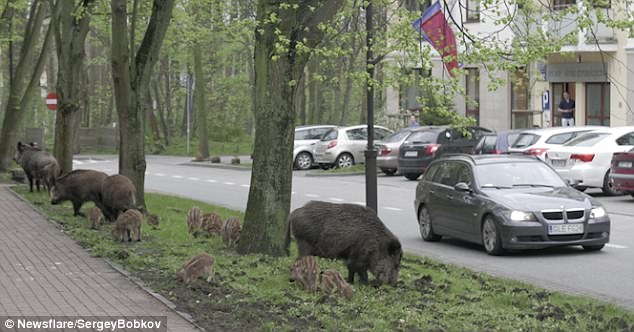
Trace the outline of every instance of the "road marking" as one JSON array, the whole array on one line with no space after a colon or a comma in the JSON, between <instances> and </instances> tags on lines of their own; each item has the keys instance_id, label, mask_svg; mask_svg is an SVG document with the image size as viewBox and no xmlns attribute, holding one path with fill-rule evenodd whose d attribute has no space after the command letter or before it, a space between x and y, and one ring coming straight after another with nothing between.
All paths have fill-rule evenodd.
<instances>
[{"instance_id":1,"label":"road marking","mask_svg":"<svg viewBox=\"0 0 634 332\"><path fill-rule=\"evenodd\" d=\"M75 160L73 160L73 163L79 165L85 164L81 161Z\"/></svg>"},{"instance_id":2,"label":"road marking","mask_svg":"<svg viewBox=\"0 0 634 332\"><path fill-rule=\"evenodd\" d=\"M294 195L297 193L294 191L292 191L291 194Z\"/></svg>"},{"instance_id":3,"label":"road marking","mask_svg":"<svg viewBox=\"0 0 634 332\"><path fill-rule=\"evenodd\" d=\"M329 198L329 200L337 202L344 202L344 199L334 197L330 197L332 198Z\"/></svg>"},{"instance_id":4,"label":"road marking","mask_svg":"<svg viewBox=\"0 0 634 332\"><path fill-rule=\"evenodd\" d=\"M186 179L193 181L199 181L200 179L196 177L189 177Z\"/></svg>"},{"instance_id":5,"label":"road marking","mask_svg":"<svg viewBox=\"0 0 634 332\"><path fill-rule=\"evenodd\" d=\"M184 177L179 175L178 175L174 175L170 177L177 179L181 179Z\"/></svg>"},{"instance_id":6,"label":"road marking","mask_svg":"<svg viewBox=\"0 0 634 332\"><path fill-rule=\"evenodd\" d=\"M216 183L217 181L218 180L209 179L207 180L206 181L206 182L211 183Z\"/></svg>"},{"instance_id":7,"label":"road marking","mask_svg":"<svg viewBox=\"0 0 634 332\"><path fill-rule=\"evenodd\" d=\"M604 245L607 247L621 249L627 249L628 247L623 245L613 244L608 243L608 244Z\"/></svg>"},{"instance_id":8,"label":"road marking","mask_svg":"<svg viewBox=\"0 0 634 332\"><path fill-rule=\"evenodd\" d=\"M163 173L156 173L153 175L161 177L167 176Z\"/></svg>"},{"instance_id":9,"label":"road marking","mask_svg":"<svg viewBox=\"0 0 634 332\"><path fill-rule=\"evenodd\" d=\"M240 187L249 188L250 186L251 185L243 184L239 186L242 186Z\"/></svg>"},{"instance_id":10,"label":"road marking","mask_svg":"<svg viewBox=\"0 0 634 332\"><path fill-rule=\"evenodd\" d=\"M99 161L93 160L92 159L88 161L89 163L94 164L98 162Z\"/></svg>"},{"instance_id":11,"label":"road marking","mask_svg":"<svg viewBox=\"0 0 634 332\"><path fill-rule=\"evenodd\" d=\"M313 194L305 194L306 197L313 198L319 198L320 196L321 195Z\"/></svg>"},{"instance_id":12,"label":"road marking","mask_svg":"<svg viewBox=\"0 0 634 332\"><path fill-rule=\"evenodd\" d=\"M352 204L361 205L361 206L365 206L365 202L352 202Z\"/></svg>"},{"instance_id":13,"label":"road marking","mask_svg":"<svg viewBox=\"0 0 634 332\"><path fill-rule=\"evenodd\" d=\"M394 211L402 211L402 209L398 208L390 207L386 206L385 208L384 206L384 209Z\"/></svg>"},{"instance_id":14,"label":"road marking","mask_svg":"<svg viewBox=\"0 0 634 332\"><path fill-rule=\"evenodd\" d=\"M233 185L236 183L232 182L224 182L225 185Z\"/></svg>"}]
</instances>

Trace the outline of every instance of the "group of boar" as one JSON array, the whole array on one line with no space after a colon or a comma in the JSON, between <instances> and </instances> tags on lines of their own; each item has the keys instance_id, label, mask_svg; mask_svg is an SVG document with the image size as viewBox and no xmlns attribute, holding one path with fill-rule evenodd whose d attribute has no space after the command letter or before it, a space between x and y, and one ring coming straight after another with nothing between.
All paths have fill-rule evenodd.
<instances>
[{"instance_id":1,"label":"group of boar","mask_svg":"<svg viewBox=\"0 0 634 332\"><path fill-rule=\"evenodd\" d=\"M212 212L212 213L203 214L199 207L192 207L187 214L187 222L188 232L195 237L202 234L208 237L215 236L221 236L226 246L234 246L239 240L241 229L241 225L239 219L236 217L230 217L225 221L217 214Z\"/></svg>"}]
</instances>

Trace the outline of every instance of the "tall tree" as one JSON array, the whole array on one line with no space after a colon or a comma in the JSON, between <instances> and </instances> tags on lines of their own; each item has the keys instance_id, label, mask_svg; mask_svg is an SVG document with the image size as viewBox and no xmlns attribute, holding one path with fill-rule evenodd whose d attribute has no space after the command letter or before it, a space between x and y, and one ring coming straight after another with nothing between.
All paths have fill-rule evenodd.
<instances>
[{"instance_id":1,"label":"tall tree","mask_svg":"<svg viewBox=\"0 0 634 332\"><path fill-rule=\"evenodd\" d=\"M256 252L274 255L288 255L288 244L286 240L286 222L290 208L292 180L292 153L295 119L295 101L297 82L302 78L304 67L309 59L309 51L321 41L325 33L321 27L335 15L343 4L343 0L301 0L283 1L259 0L257 7L257 21L254 56L255 62L255 108L256 130L253 169L243 231L237 250L241 253L252 253Z\"/></svg>"},{"instance_id":2,"label":"tall tree","mask_svg":"<svg viewBox=\"0 0 634 332\"><path fill-rule=\"evenodd\" d=\"M48 25L44 39L40 47L40 43L44 20L48 12L48 4L41 0L36 0L31 3L29 15L26 23L19 57L12 80L6 105L2 128L0 135L0 171L6 171L10 166L15 146L19 136L31 98L29 98L37 86L45 65L52 38L52 26Z\"/></svg>"},{"instance_id":3,"label":"tall tree","mask_svg":"<svg viewBox=\"0 0 634 332\"><path fill-rule=\"evenodd\" d=\"M197 128L199 141L198 148L198 152L199 156L206 160L209 156L209 147L208 140L207 119L206 96L206 83L202 63L201 44L195 41L193 49L194 63L195 88L194 95L196 110L196 115L198 118L198 124Z\"/></svg>"},{"instance_id":4,"label":"tall tree","mask_svg":"<svg viewBox=\"0 0 634 332\"><path fill-rule=\"evenodd\" d=\"M131 18L132 26L129 32L128 25L128 17L127 0L112 0L111 4L112 12L112 72L114 87L114 92L119 124L120 145L119 150L119 173L130 178L136 186L137 194L137 204L145 207L144 196L144 182L146 166L145 155L144 125L145 111L147 104L145 97L149 87L149 81L169 24L175 0L154 0L151 15L141 43L135 52L134 46L134 26L137 19L136 14Z\"/></svg>"},{"instance_id":5,"label":"tall tree","mask_svg":"<svg viewBox=\"0 0 634 332\"><path fill-rule=\"evenodd\" d=\"M55 31L56 48L58 60L58 70L56 91L58 96L57 113L55 128L55 137L54 154L60 164L60 168L63 174L72 170L72 161L74 149L75 137L81 117L81 113L85 79L84 60L86 56L85 45L87 36L90 26L90 9L94 0L82 0L78 2L74 0L57 0L55 7L55 11L53 16Z\"/></svg>"}]
</instances>

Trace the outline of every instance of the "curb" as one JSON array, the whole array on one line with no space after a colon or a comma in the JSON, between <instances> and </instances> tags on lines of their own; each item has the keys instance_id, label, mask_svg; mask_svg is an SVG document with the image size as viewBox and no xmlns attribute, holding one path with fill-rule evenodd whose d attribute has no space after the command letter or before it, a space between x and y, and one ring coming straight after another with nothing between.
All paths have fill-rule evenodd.
<instances>
[{"instance_id":1,"label":"curb","mask_svg":"<svg viewBox=\"0 0 634 332\"><path fill-rule=\"evenodd\" d=\"M125 277L138 287L143 291L168 307L168 309L191 324L197 329L201 331L206 331L202 327L197 324L189 314L176 310L176 305L168 299L152 290L143 284L141 280L129 274L129 272L125 270L117 264L103 257L94 257L102 260L116 271ZM65 233L66 236L79 245L76 240L66 234L61 224L58 220L51 218L25 198L11 189L16 185L6 185L2 187L8 188L10 193L28 205L39 214L47 221L51 223L59 230ZM90 253L88 250L80 245L82 249Z\"/></svg>"},{"instance_id":2,"label":"curb","mask_svg":"<svg viewBox=\"0 0 634 332\"><path fill-rule=\"evenodd\" d=\"M340 173L330 173L332 174L324 173L317 173L309 172L305 174L305 176L310 177L335 177L354 176L363 175L366 173L364 172L360 172Z\"/></svg>"},{"instance_id":3,"label":"curb","mask_svg":"<svg viewBox=\"0 0 634 332\"><path fill-rule=\"evenodd\" d=\"M190 162L186 163L182 163L177 165L184 166L198 167L211 168L228 169L235 170L246 171L250 171L253 169L250 167L246 167L236 166L224 164L212 164L208 162Z\"/></svg>"}]
</instances>

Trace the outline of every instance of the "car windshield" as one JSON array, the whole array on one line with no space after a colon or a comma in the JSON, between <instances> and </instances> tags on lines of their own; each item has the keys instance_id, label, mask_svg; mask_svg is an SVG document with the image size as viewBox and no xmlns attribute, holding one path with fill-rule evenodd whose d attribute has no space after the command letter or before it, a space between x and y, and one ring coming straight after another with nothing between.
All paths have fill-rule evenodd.
<instances>
[{"instance_id":1,"label":"car windshield","mask_svg":"<svg viewBox=\"0 0 634 332\"><path fill-rule=\"evenodd\" d=\"M526 186L529 187L562 187L566 185L560 176L551 168L541 162L528 161L526 162L517 162L497 163L477 165L475 169L475 175L480 188L508 189Z\"/></svg>"},{"instance_id":2,"label":"car windshield","mask_svg":"<svg viewBox=\"0 0 634 332\"><path fill-rule=\"evenodd\" d=\"M327 132L321 137L321 141L326 141L333 140L337 139L338 135L338 129L334 128L336 129L332 129Z\"/></svg>"},{"instance_id":3,"label":"car windshield","mask_svg":"<svg viewBox=\"0 0 634 332\"><path fill-rule=\"evenodd\" d=\"M593 146L611 134L607 133L587 133L572 140L564 144L564 146L577 146L588 147Z\"/></svg>"},{"instance_id":4,"label":"car windshield","mask_svg":"<svg viewBox=\"0 0 634 332\"><path fill-rule=\"evenodd\" d=\"M416 131L418 132L414 132L408 137L407 141L411 143L435 143L437 139L438 133L435 131Z\"/></svg>"},{"instance_id":5,"label":"car windshield","mask_svg":"<svg viewBox=\"0 0 634 332\"><path fill-rule=\"evenodd\" d=\"M411 134L411 130L403 130L391 134L382 139L382 142L386 143L395 142L399 142L401 141Z\"/></svg>"},{"instance_id":6,"label":"car windshield","mask_svg":"<svg viewBox=\"0 0 634 332\"><path fill-rule=\"evenodd\" d=\"M539 135L530 133L523 133L519 135L519 137L515 141L512 146L514 148L524 148L532 145L536 143L540 137Z\"/></svg>"}]
</instances>

